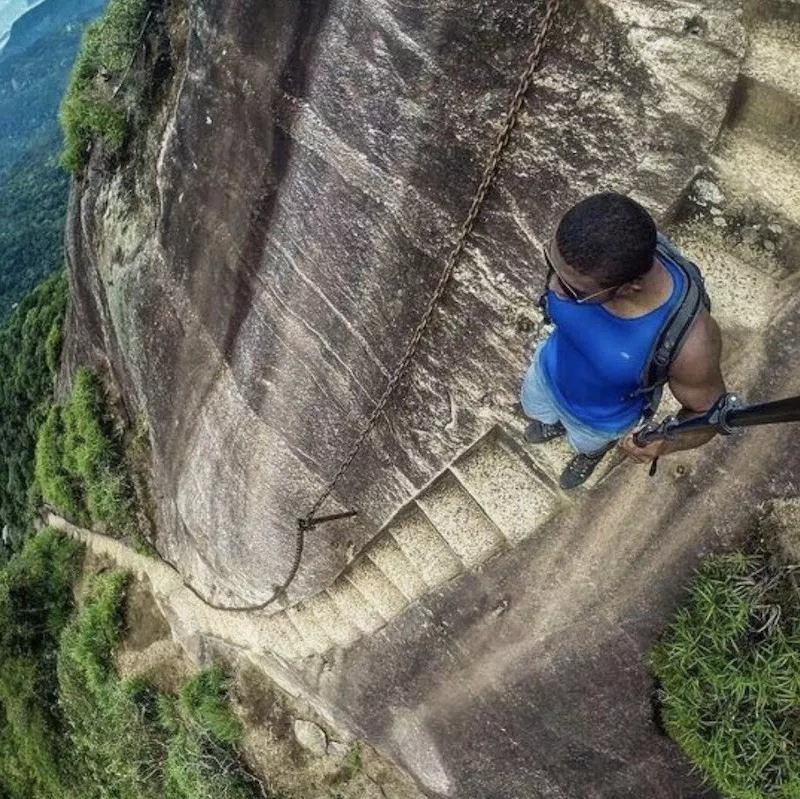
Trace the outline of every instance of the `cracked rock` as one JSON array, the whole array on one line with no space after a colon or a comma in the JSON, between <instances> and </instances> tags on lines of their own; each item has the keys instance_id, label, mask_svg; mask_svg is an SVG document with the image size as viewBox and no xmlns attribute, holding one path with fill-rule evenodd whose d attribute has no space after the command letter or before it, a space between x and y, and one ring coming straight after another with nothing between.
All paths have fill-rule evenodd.
<instances>
[{"instance_id":1,"label":"cracked rock","mask_svg":"<svg viewBox=\"0 0 800 799\"><path fill-rule=\"evenodd\" d=\"M328 747L327 736L323 729L314 723L303 720L296 720L294 724L294 734L299 744L305 749L315 755L322 756L326 754Z\"/></svg>"}]
</instances>

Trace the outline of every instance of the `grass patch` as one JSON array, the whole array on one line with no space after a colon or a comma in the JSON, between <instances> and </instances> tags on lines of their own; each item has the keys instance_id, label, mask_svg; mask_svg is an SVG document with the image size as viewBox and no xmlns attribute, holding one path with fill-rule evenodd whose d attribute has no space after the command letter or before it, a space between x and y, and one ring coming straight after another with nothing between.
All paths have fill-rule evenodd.
<instances>
[{"instance_id":1,"label":"grass patch","mask_svg":"<svg viewBox=\"0 0 800 799\"><path fill-rule=\"evenodd\" d=\"M171 733L164 778L164 798L169 799L247 799L266 795L256 779L236 766L236 746L243 734L242 724L229 708L227 700L229 681L221 668L213 667L198 674L184 685L177 699L161 697L159 707L161 722Z\"/></svg>"},{"instance_id":2,"label":"grass patch","mask_svg":"<svg viewBox=\"0 0 800 799\"><path fill-rule=\"evenodd\" d=\"M340 768L338 772L331 781L333 787L329 792L330 799L341 799L342 794L337 788L356 778L363 770L363 755L361 743L357 742L352 745L343 759Z\"/></svg>"},{"instance_id":3,"label":"grass patch","mask_svg":"<svg viewBox=\"0 0 800 799\"><path fill-rule=\"evenodd\" d=\"M35 474L39 492L46 503L62 511L81 524L104 522L120 534L134 527L133 493L130 481L123 465L122 445L114 427L113 419L98 379L87 369L80 369L75 376L70 399L64 407L52 406L40 431L36 447Z\"/></svg>"},{"instance_id":4,"label":"grass patch","mask_svg":"<svg viewBox=\"0 0 800 799\"><path fill-rule=\"evenodd\" d=\"M86 29L60 111L60 118L65 140L61 161L70 172L78 172L86 165L93 143L101 142L105 153L111 155L118 154L124 146L128 133L128 121L136 106L136 92L117 92L137 47L141 28L151 4L149 0L110 0L103 17Z\"/></svg>"},{"instance_id":5,"label":"grass patch","mask_svg":"<svg viewBox=\"0 0 800 799\"><path fill-rule=\"evenodd\" d=\"M687 599L651 656L652 667L661 684L662 715L665 728L714 786L730 799L800 799L800 597L796 581L798 573L772 556L738 554L710 557L700 567Z\"/></svg>"},{"instance_id":6,"label":"grass patch","mask_svg":"<svg viewBox=\"0 0 800 799\"><path fill-rule=\"evenodd\" d=\"M143 536L137 532L132 536L131 543L132 548L137 554L155 559L159 559L158 553L155 547Z\"/></svg>"},{"instance_id":7,"label":"grass patch","mask_svg":"<svg viewBox=\"0 0 800 799\"><path fill-rule=\"evenodd\" d=\"M71 786L82 797L102 799L113 796L119 799L156 799L159 795L157 780L152 779L158 771L162 749L159 738L152 730L153 691L142 680L118 680L113 663L113 651L120 643L123 632L122 608L128 577L124 572L114 571L99 574L92 581L84 608L63 632L58 659L59 701L69 726L72 752Z\"/></svg>"}]
</instances>

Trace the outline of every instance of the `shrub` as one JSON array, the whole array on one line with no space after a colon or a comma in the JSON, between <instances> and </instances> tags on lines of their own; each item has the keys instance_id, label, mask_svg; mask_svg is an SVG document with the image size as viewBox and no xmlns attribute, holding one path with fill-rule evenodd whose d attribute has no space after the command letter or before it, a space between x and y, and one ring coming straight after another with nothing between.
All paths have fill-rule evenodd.
<instances>
[{"instance_id":1,"label":"shrub","mask_svg":"<svg viewBox=\"0 0 800 799\"><path fill-rule=\"evenodd\" d=\"M241 740L243 732L241 723L228 707L227 700L229 681L220 667L212 667L201 672L183 686L180 693L180 707L185 718L193 725L207 735L223 743L234 744Z\"/></svg>"},{"instance_id":2,"label":"shrub","mask_svg":"<svg viewBox=\"0 0 800 799\"><path fill-rule=\"evenodd\" d=\"M157 549L143 536L137 532L132 536L131 543L132 549L138 554L147 557L157 559L159 558Z\"/></svg>"},{"instance_id":3,"label":"shrub","mask_svg":"<svg viewBox=\"0 0 800 799\"><path fill-rule=\"evenodd\" d=\"M64 410L64 468L82 483L85 505L91 520L109 523L119 528L126 525L131 516L129 483L122 469L120 448L116 440L111 419L107 413L102 390L95 376L87 369L82 369L76 374L70 400Z\"/></svg>"},{"instance_id":4,"label":"shrub","mask_svg":"<svg viewBox=\"0 0 800 799\"><path fill-rule=\"evenodd\" d=\"M58 362L60 355L63 338L63 320L59 318L53 322L45 340L45 361L48 371L54 376L58 369Z\"/></svg>"},{"instance_id":5,"label":"shrub","mask_svg":"<svg viewBox=\"0 0 800 799\"><path fill-rule=\"evenodd\" d=\"M238 767L229 750L210 737L181 726L170 740L164 772L164 799L254 799L263 795L254 779Z\"/></svg>"},{"instance_id":6,"label":"shrub","mask_svg":"<svg viewBox=\"0 0 800 799\"><path fill-rule=\"evenodd\" d=\"M178 697L160 693L143 678L119 679L114 664L114 653L124 635L124 602L129 576L121 571L102 571L89 581L82 609L74 616L72 587L78 575L81 545L50 528L34 535L0 572L0 795L22 799L255 799L264 795L257 780L240 767L233 746L242 736L242 726L227 707L228 679L219 667L203 671L185 684Z\"/></svg>"},{"instance_id":7,"label":"shrub","mask_svg":"<svg viewBox=\"0 0 800 799\"><path fill-rule=\"evenodd\" d=\"M84 607L78 617L63 631L58 659L60 702L70 727L73 753L71 775L72 783L82 797L102 799L112 796L122 799L155 799L159 796L158 783L152 779L161 758L162 745L148 718L147 708L151 701L152 689L142 680L119 680L114 667L113 654L123 635L123 602L129 576L119 570L99 574L92 581Z\"/></svg>"},{"instance_id":8,"label":"shrub","mask_svg":"<svg viewBox=\"0 0 800 799\"><path fill-rule=\"evenodd\" d=\"M242 738L243 728L241 723L228 707L227 699L229 682L223 670L216 666L200 672L182 687L177 702L162 701L159 711L160 722L171 734L165 769L164 796L168 799L252 799L265 795L260 784L237 764L234 747Z\"/></svg>"},{"instance_id":9,"label":"shrub","mask_svg":"<svg viewBox=\"0 0 800 799\"><path fill-rule=\"evenodd\" d=\"M77 172L86 164L90 147L95 140L102 140L105 151L111 154L119 153L125 142L129 109L125 102L124 94L115 94L137 45L138 34L150 4L148 0L110 0L103 17L86 29L61 108L60 117L65 139L61 162L69 171Z\"/></svg>"},{"instance_id":10,"label":"shrub","mask_svg":"<svg viewBox=\"0 0 800 799\"><path fill-rule=\"evenodd\" d=\"M666 729L713 784L729 799L800 798L800 602L789 569L763 557L736 554L710 558L701 565L687 600L651 655L651 664L661 684L662 715Z\"/></svg>"},{"instance_id":11,"label":"shrub","mask_svg":"<svg viewBox=\"0 0 800 799\"><path fill-rule=\"evenodd\" d=\"M111 442L103 429L104 417L104 405L99 384L92 372L85 368L78 371L74 378L70 399L63 412L64 424L64 465L70 473L80 476L88 482L96 478L98 471L107 464L111 456Z\"/></svg>"},{"instance_id":12,"label":"shrub","mask_svg":"<svg viewBox=\"0 0 800 799\"><path fill-rule=\"evenodd\" d=\"M75 376L70 399L63 408L51 408L40 432L36 450L36 478L44 500L49 504L62 510L80 523L103 522L122 532L132 524L133 516L132 489L122 461L121 449L100 383L88 369L80 369Z\"/></svg>"},{"instance_id":13,"label":"shrub","mask_svg":"<svg viewBox=\"0 0 800 799\"><path fill-rule=\"evenodd\" d=\"M10 651L47 648L54 648L59 634L66 623L72 609L71 586L79 571L77 560L82 547L79 543L64 536L52 528L47 528L28 540L22 551L14 556L0 573L0 608L4 608L12 616L0 616L4 623L0 635L7 635L10 628L17 636L21 630L30 628L36 631L34 638L12 645L6 638L0 638L0 654Z\"/></svg>"},{"instance_id":14,"label":"shrub","mask_svg":"<svg viewBox=\"0 0 800 799\"><path fill-rule=\"evenodd\" d=\"M52 506L61 510L77 521L85 521L79 498L76 493L74 481L64 466L65 459L64 448L64 433L61 407L53 406L49 410L39 433L35 451L35 475L37 484L44 501Z\"/></svg>"},{"instance_id":15,"label":"shrub","mask_svg":"<svg viewBox=\"0 0 800 799\"><path fill-rule=\"evenodd\" d=\"M205 669L185 684L177 699L158 692L141 679L119 680L113 667L113 653L121 639L123 602L127 576L119 571L97 575L82 613L63 633L58 664L61 703L71 727L76 762L82 764L73 776L84 798L114 796L123 799L143 799L161 797L179 799L254 799L261 794L254 790L255 781L240 768L231 745L241 738L242 726L226 705L228 681L220 668Z\"/></svg>"},{"instance_id":16,"label":"shrub","mask_svg":"<svg viewBox=\"0 0 800 799\"><path fill-rule=\"evenodd\" d=\"M80 673L80 685L94 695L101 693L114 676L113 659L113 650L120 642L123 629L122 607L128 576L121 570L99 573L91 582L88 598L79 616L67 627L62 635L60 651L60 664L66 663Z\"/></svg>"}]
</instances>

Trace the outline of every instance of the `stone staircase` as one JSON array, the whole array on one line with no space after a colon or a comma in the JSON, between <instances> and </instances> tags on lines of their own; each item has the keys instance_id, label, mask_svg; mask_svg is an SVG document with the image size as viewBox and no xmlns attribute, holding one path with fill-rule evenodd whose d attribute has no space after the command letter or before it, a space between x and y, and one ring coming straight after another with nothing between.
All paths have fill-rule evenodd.
<instances>
[{"instance_id":1,"label":"stone staircase","mask_svg":"<svg viewBox=\"0 0 800 799\"><path fill-rule=\"evenodd\" d=\"M734 375L738 359L759 342L760 335L795 289L800 243L800 2L754 3L746 12L751 44L728 119L708 168L697 176L669 234L702 267L724 337L724 370ZM563 441L536 448L521 444L523 419L510 415L458 458L395 517L327 590L295 606L259 620L263 646L288 661L351 645L362 636L373 634L420 597L536 533L560 508L585 496L585 489L567 495L557 488L557 477L570 455ZM601 481L623 460L619 455L608 458L587 488ZM672 411L676 404L667 400L661 410Z\"/></svg>"},{"instance_id":2,"label":"stone staircase","mask_svg":"<svg viewBox=\"0 0 800 799\"><path fill-rule=\"evenodd\" d=\"M535 460L499 425L461 456L413 501L409 502L327 590L284 611L260 620L268 648L287 660L322 653L335 646L348 646L364 635L375 633L416 599L533 534L565 500L556 487L553 472Z\"/></svg>"}]
</instances>

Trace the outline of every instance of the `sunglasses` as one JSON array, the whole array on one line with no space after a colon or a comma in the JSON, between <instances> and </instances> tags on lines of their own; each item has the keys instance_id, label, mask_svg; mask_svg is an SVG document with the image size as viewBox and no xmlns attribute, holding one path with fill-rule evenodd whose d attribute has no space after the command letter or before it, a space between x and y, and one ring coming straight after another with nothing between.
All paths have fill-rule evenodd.
<instances>
[{"instance_id":1,"label":"sunglasses","mask_svg":"<svg viewBox=\"0 0 800 799\"><path fill-rule=\"evenodd\" d=\"M551 274L555 274L568 299L577 304L583 304L588 303L593 300L597 302L596 298L620 288L622 284L609 288L605 288L593 293L587 295L574 287L566 281L554 264L549 254L547 244L542 249L545 262ZM604 302L610 298L607 296Z\"/></svg>"}]
</instances>

